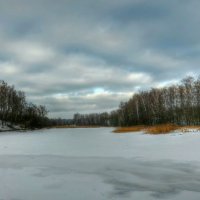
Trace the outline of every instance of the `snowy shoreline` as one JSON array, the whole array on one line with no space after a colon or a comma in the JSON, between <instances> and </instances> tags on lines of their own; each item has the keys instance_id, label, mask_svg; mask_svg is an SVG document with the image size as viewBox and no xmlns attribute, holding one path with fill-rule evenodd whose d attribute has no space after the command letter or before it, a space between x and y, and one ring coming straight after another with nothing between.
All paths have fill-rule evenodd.
<instances>
[{"instance_id":1,"label":"snowy shoreline","mask_svg":"<svg viewBox=\"0 0 200 200\"><path fill-rule=\"evenodd\" d=\"M14 125L10 126L12 125L0 125L0 132L4 132L17 131L22 131L26 129L22 129L20 126Z\"/></svg>"}]
</instances>

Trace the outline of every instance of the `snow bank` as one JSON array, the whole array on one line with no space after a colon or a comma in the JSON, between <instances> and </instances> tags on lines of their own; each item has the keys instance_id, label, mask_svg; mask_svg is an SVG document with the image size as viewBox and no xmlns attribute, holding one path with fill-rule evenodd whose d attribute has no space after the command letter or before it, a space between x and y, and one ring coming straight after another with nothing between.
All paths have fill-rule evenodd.
<instances>
[{"instance_id":1,"label":"snow bank","mask_svg":"<svg viewBox=\"0 0 200 200\"><path fill-rule=\"evenodd\" d=\"M17 130L21 130L22 128L18 125L14 125L8 122L6 122L6 123L2 125L2 121L0 119L0 132L13 131Z\"/></svg>"}]
</instances>

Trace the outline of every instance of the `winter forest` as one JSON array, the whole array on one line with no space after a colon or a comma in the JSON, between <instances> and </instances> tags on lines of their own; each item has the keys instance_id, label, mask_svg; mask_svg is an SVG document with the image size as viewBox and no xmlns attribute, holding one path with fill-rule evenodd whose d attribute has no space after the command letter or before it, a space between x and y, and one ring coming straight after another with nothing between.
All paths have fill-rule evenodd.
<instances>
[{"instance_id":1,"label":"winter forest","mask_svg":"<svg viewBox=\"0 0 200 200\"><path fill-rule=\"evenodd\" d=\"M76 125L91 125L114 126L123 126L146 125L152 125L170 123L181 125L200 125L200 77L196 79L192 77L187 77L178 84L166 87L160 88L153 88L147 91L142 91L135 94L126 102L121 102L118 110L112 111L111 113L91 114L87 115L75 114L73 120Z\"/></svg>"},{"instance_id":2,"label":"winter forest","mask_svg":"<svg viewBox=\"0 0 200 200\"><path fill-rule=\"evenodd\" d=\"M10 122L12 127L12 124L20 124L22 127L27 128L40 128L46 126L48 120L47 119L47 111L45 107L41 105L37 106L36 105L32 103L28 103L26 99L25 93L21 91L17 91L14 87L15 86L9 86L6 82L2 81L0 83L0 119L3 126L6 122Z\"/></svg>"},{"instance_id":3,"label":"winter forest","mask_svg":"<svg viewBox=\"0 0 200 200\"><path fill-rule=\"evenodd\" d=\"M160 88L153 88L149 90L136 93L126 102L121 102L118 109L109 113L105 112L101 113L83 114L75 113L73 119L48 119L47 115L48 113L46 107L41 105L38 106L32 103L27 102L24 92L15 90L14 86L9 86L6 82L2 81L0 83L0 119L2 123L7 122L24 125L22 127L31 128L39 128L47 126L62 125L89 126L123 126L146 125L153 125L170 123L180 125L200 125L200 77L195 79L194 77L187 77L180 82L180 83L166 87Z\"/></svg>"}]
</instances>

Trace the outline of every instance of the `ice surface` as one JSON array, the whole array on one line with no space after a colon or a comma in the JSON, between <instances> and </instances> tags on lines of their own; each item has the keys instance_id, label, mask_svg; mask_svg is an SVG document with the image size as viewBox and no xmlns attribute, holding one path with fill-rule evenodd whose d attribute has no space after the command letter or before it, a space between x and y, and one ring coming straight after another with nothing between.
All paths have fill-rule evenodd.
<instances>
[{"instance_id":1,"label":"ice surface","mask_svg":"<svg viewBox=\"0 0 200 200\"><path fill-rule=\"evenodd\" d=\"M0 200L79 200L83 200L132 199L148 200L159 199L182 200L186 199L195 200L200 200L200 159L199 155L200 143L200 134L196 133L164 135L153 136L141 133L125 134L113 134L111 128L102 128L98 129L55 129L21 133L5 133L0 135Z\"/></svg>"}]
</instances>

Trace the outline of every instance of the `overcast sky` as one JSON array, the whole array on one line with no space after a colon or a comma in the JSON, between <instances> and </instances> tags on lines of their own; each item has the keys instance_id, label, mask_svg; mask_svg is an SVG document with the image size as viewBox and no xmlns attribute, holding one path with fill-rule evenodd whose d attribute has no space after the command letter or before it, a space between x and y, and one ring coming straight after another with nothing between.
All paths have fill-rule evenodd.
<instances>
[{"instance_id":1,"label":"overcast sky","mask_svg":"<svg viewBox=\"0 0 200 200\"><path fill-rule=\"evenodd\" d=\"M108 111L116 108L120 101L128 100L134 92L152 87L158 87L178 81L187 75L200 75L200 0L194 0L0 0L0 79L14 85L18 89L25 91L29 101L38 104L43 104L47 106L51 117L58 117L69 118L76 112L84 113Z\"/></svg>"}]
</instances>

